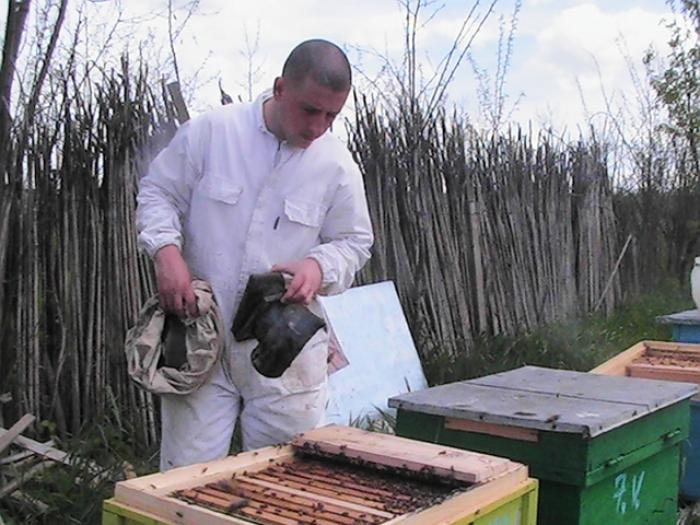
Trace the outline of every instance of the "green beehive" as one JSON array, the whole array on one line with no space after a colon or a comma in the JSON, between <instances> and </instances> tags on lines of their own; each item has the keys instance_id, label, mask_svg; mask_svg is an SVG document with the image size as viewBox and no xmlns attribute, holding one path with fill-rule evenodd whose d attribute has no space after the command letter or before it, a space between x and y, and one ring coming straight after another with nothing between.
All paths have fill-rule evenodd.
<instances>
[{"instance_id":1,"label":"green beehive","mask_svg":"<svg viewBox=\"0 0 700 525\"><path fill-rule=\"evenodd\" d=\"M389 400L389 406L397 408L397 435L504 457L528 465L532 476L540 480L538 525L597 525L676 524L681 441L687 438L689 430L689 400L698 390L696 385L673 382L606 376L534 367L524 367L516 370L402 395Z\"/></svg>"}]
</instances>

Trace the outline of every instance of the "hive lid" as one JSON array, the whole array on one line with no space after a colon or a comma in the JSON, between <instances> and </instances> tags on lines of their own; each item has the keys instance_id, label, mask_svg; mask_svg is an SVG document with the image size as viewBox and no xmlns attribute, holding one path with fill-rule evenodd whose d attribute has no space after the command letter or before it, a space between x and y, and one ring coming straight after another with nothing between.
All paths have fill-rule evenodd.
<instances>
[{"instance_id":1,"label":"hive lid","mask_svg":"<svg viewBox=\"0 0 700 525\"><path fill-rule=\"evenodd\" d=\"M672 314L660 316L656 316L656 321L661 324L691 325L700 325L700 310L696 309L692 309Z\"/></svg>"},{"instance_id":2,"label":"hive lid","mask_svg":"<svg viewBox=\"0 0 700 525\"><path fill-rule=\"evenodd\" d=\"M693 396L699 389L694 384L610 376L527 366L515 370L466 381L436 387L391 398L388 406L417 412L505 425L560 432L578 433L586 437L593 437L648 414Z\"/></svg>"}]
</instances>

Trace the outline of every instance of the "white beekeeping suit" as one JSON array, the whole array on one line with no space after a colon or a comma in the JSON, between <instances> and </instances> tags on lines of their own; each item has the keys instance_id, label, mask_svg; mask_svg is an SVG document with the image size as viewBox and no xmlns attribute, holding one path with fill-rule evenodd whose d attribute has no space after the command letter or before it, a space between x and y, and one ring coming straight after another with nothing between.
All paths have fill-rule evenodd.
<instances>
[{"instance_id":1,"label":"white beekeeping suit","mask_svg":"<svg viewBox=\"0 0 700 525\"><path fill-rule=\"evenodd\" d=\"M235 342L230 333L231 323L250 275L269 271L274 264L308 257L318 261L323 276L321 293L336 294L350 286L355 274L368 259L373 239L361 174L346 147L327 131L304 149L291 146L268 131L263 114L263 102L272 95L268 92L249 104L227 105L193 119L180 128L170 144L157 156L139 188L137 217L140 246L152 256L167 244L179 247L192 275L211 283L226 326L226 348L231 360L232 385L219 366L209 383L188 396L162 398L163 416L162 469L214 459L227 454L235 420L240 413L244 445L248 449L284 441L294 434L322 423L326 394L327 335L323 329L316 334L280 379L265 379L251 367L249 355L256 341ZM310 309L319 311L313 302Z\"/></svg>"}]
</instances>

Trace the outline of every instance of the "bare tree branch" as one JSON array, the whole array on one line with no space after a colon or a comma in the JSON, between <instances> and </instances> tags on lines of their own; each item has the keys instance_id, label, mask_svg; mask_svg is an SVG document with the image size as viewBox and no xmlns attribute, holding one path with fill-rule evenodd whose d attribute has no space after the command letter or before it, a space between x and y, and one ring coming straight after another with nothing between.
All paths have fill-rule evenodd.
<instances>
[{"instance_id":1,"label":"bare tree branch","mask_svg":"<svg viewBox=\"0 0 700 525\"><path fill-rule=\"evenodd\" d=\"M48 73L51 60L57 44L59 35L64 21L68 0L61 0L57 17L53 27L49 42L42 61L39 73L33 84L31 94L25 110L24 119L24 126L25 130L34 117L36 108L43 84Z\"/></svg>"},{"instance_id":2,"label":"bare tree branch","mask_svg":"<svg viewBox=\"0 0 700 525\"><path fill-rule=\"evenodd\" d=\"M172 22L173 20L173 11L172 0L168 0L168 32L169 42L173 64L176 80L180 85L180 77L179 70L175 48L175 40L173 26Z\"/></svg>"},{"instance_id":3,"label":"bare tree branch","mask_svg":"<svg viewBox=\"0 0 700 525\"><path fill-rule=\"evenodd\" d=\"M246 73L245 82L239 82L239 85L245 89L248 97L248 101L252 101L254 94L254 87L257 82L262 70L262 64L256 65L256 57L259 52L260 28L260 22L258 19L254 41L252 41L248 30L247 24L244 24L244 48L238 51L246 62Z\"/></svg>"},{"instance_id":4,"label":"bare tree branch","mask_svg":"<svg viewBox=\"0 0 700 525\"><path fill-rule=\"evenodd\" d=\"M2 63L0 67L0 145L6 145L12 116L10 108L13 82L16 70L16 61L22 36L24 32L26 19L30 5L30 0L20 1L9 0L2 56ZM6 159L6 155L0 155L0 177L3 176Z\"/></svg>"}]
</instances>

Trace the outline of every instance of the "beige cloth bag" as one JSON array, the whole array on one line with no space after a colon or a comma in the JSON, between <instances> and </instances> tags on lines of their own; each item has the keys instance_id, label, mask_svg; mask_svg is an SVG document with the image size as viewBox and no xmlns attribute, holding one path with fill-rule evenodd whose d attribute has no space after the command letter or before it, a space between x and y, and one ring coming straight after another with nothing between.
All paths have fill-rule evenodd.
<instances>
[{"instance_id":1,"label":"beige cloth bag","mask_svg":"<svg viewBox=\"0 0 700 525\"><path fill-rule=\"evenodd\" d=\"M209 282L194 279L192 283L200 315L196 318L184 320L187 363L177 369L158 365L164 348L161 338L165 322L165 313L160 307L157 294L151 297L141 309L136 325L128 331L125 344L125 350L130 377L141 387L156 394L187 394L196 390L209 378L214 366L223 353L224 325Z\"/></svg>"}]
</instances>

